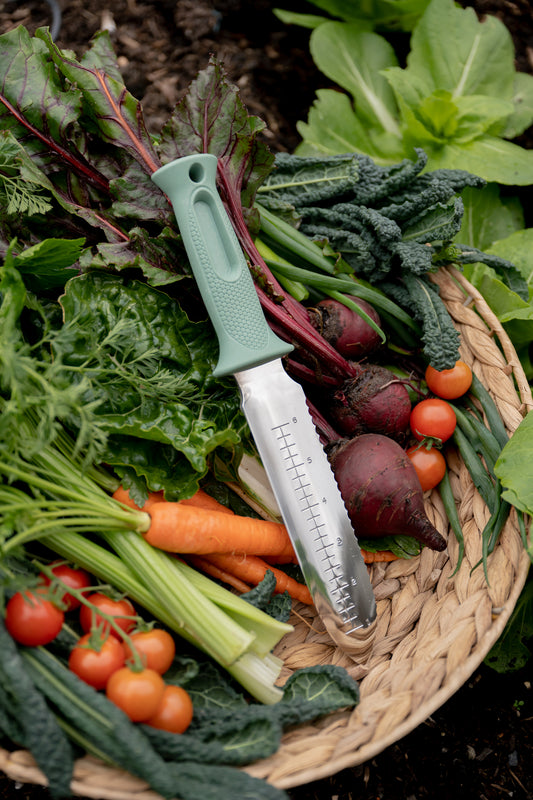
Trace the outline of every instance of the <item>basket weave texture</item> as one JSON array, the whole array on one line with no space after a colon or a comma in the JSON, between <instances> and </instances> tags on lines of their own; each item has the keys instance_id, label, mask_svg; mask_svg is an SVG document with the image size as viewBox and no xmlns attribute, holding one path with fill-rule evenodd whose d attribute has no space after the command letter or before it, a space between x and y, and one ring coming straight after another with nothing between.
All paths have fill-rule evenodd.
<instances>
[{"instance_id":1,"label":"basket weave texture","mask_svg":"<svg viewBox=\"0 0 533 800\"><path fill-rule=\"evenodd\" d=\"M340 664L359 682L361 699L356 709L335 712L311 724L300 725L284 735L279 750L272 756L244 768L250 774L286 789L333 775L343 769L366 762L415 729L453 695L477 669L505 627L525 583L531 561L525 552L513 509L496 546L488 558L488 583L481 567L474 569L482 557L481 533L490 515L460 457L452 451L447 457L450 478L463 531L465 550L461 567L456 571L459 549L436 490L426 494L426 510L435 527L448 539L448 549L441 553L424 548L418 558L369 566L377 604L377 621L361 634L332 638L311 607L295 603L291 622L295 629L282 640L275 652L284 660L282 683L295 669L316 664ZM461 336L461 355L491 394L510 435L528 412L533 408L531 390L511 342L485 300L457 269L448 266L432 276ZM103 800L158 800L159 796L140 780L87 756L77 761L71 791L75 795ZM45 785L45 779L28 752L0 750L0 769L14 780Z\"/></svg>"}]
</instances>

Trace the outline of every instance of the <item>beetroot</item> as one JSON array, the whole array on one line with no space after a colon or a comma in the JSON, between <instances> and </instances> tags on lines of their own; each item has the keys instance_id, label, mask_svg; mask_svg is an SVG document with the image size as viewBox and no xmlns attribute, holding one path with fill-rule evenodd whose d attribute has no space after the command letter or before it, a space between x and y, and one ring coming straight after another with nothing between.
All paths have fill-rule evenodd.
<instances>
[{"instance_id":1,"label":"beetroot","mask_svg":"<svg viewBox=\"0 0 533 800\"><path fill-rule=\"evenodd\" d=\"M315 307L307 309L311 323L328 342L343 356L351 360L358 360L376 350L382 342L380 335L361 315L341 302L331 298L327 298L317 303ZM379 314L370 304L360 298L350 297L350 299L379 326L381 325Z\"/></svg>"},{"instance_id":2,"label":"beetroot","mask_svg":"<svg viewBox=\"0 0 533 800\"><path fill-rule=\"evenodd\" d=\"M446 546L446 541L432 524L425 513L422 489L414 467L402 447L394 440L380 434L365 434L333 444L328 448L328 456L357 538L377 538L389 535L410 535L433 550L442 551Z\"/></svg>"},{"instance_id":3,"label":"beetroot","mask_svg":"<svg viewBox=\"0 0 533 800\"><path fill-rule=\"evenodd\" d=\"M369 365L361 368L359 375L346 381L343 386L332 394L327 413L334 427L345 436L354 436L373 432L400 439L408 428L411 409L411 403L407 387L390 370L377 365Z\"/></svg>"}]
</instances>

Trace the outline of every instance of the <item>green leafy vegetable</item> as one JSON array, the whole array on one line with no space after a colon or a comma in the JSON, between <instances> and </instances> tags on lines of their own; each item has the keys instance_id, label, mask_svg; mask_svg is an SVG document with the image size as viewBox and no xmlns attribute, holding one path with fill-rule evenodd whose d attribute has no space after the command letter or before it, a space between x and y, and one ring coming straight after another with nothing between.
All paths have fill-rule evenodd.
<instances>
[{"instance_id":1,"label":"green leafy vegetable","mask_svg":"<svg viewBox=\"0 0 533 800\"><path fill-rule=\"evenodd\" d=\"M531 657L530 645L533 638L533 582L529 579L518 600L502 635L491 649L483 662L499 673L513 672L521 669L527 664Z\"/></svg>"},{"instance_id":2,"label":"green leafy vegetable","mask_svg":"<svg viewBox=\"0 0 533 800\"><path fill-rule=\"evenodd\" d=\"M406 67L399 67L395 52L385 37L363 28L356 22L327 21L313 29L310 40L311 54L319 69L348 94L342 94L331 89L319 90L307 122L297 124L303 141L296 151L304 155L354 152L365 153L381 163L392 163L412 154L413 147L422 147L428 156L428 169L463 169L494 182L516 185L529 185L533 178L533 154L511 141L533 122L533 77L515 71L513 43L509 31L496 16L486 15L480 22L473 8L461 8L451 0L432 0L414 25Z\"/></svg>"}]
</instances>

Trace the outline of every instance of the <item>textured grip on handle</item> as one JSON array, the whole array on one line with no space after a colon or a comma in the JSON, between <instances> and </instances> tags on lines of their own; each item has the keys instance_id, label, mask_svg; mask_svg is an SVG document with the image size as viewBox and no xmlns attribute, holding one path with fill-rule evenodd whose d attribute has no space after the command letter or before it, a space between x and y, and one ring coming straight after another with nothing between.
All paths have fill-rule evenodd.
<instances>
[{"instance_id":1,"label":"textured grip on handle","mask_svg":"<svg viewBox=\"0 0 533 800\"><path fill-rule=\"evenodd\" d=\"M294 348L274 334L265 319L250 272L238 241L216 189L217 157L209 154L198 154L178 159L162 167L152 175L152 180L168 197L172 205L193 272L219 341L219 359L214 375L222 375L238 372L285 355Z\"/></svg>"}]
</instances>

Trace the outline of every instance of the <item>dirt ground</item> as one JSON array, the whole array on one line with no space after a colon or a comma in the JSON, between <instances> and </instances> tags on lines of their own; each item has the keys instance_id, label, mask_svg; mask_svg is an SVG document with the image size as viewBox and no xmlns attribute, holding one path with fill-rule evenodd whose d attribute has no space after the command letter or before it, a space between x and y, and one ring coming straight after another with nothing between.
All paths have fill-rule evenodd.
<instances>
[{"instance_id":1,"label":"dirt ground","mask_svg":"<svg viewBox=\"0 0 533 800\"><path fill-rule=\"evenodd\" d=\"M149 129L157 133L197 72L206 66L211 53L218 56L249 110L266 121L268 143L273 151L292 151L299 141L295 126L298 120L305 119L316 89L327 84L311 60L307 46L309 33L302 29L284 26L272 13L275 6L314 13L317 9L308 3L228 0L166 0L151 3L141 0L59 0L60 19L53 14L55 0L0 0L0 34L22 23L31 31L43 25L59 25L55 37L59 46L82 54L93 34L106 27L112 37L127 87L143 104ZM364 765L351 768L329 778L289 790L291 800L450 800L500 800L504 798L533 799L533 666L504 676L483 665L456 695L418 729ZM474 6L479 13L497 14L509 28L515 43L517 68L533 74L533 9L530 0L464 0L463 5ZM48 800L46 789L19 785L0 776L0 800ZM533 132L530 128L519 142L533 148Z\"/></svg>"}]
</instances>

